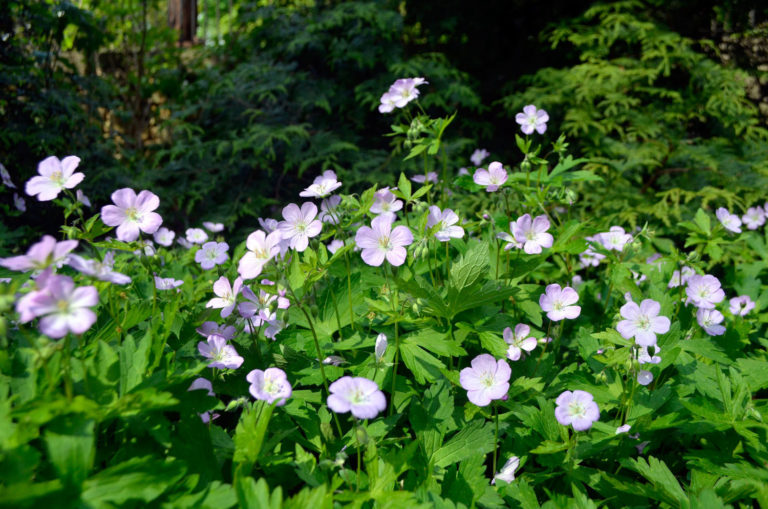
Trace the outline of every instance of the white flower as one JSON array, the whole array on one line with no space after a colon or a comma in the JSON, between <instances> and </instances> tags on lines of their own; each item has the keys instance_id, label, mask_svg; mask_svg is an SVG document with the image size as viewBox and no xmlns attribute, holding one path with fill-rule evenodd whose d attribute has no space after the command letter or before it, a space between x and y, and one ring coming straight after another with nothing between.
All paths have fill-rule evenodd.
<instances>
[{"instance_id":1,"label":"white flower","mask_svg":"<svg viewBox=\"0 0 768 509\"><path fill-rule=\"evenodd\" d=\"M203 226L209 231L213 233L215 233L220 232L224 230L224 226L222 223L208 222L202 222Z\"/></svg>"},{"instance_id":2,"label":"white flower","mask_svg":"<svg viewBox=\"0 0 768 509\"><path fill-rule=\"evenodd\" d=\"M471 162L476 166L480 166L485 158L491 154L487 150L483 149L476 149L470 157Z\"/></svg>"},{"instance_id":3,"label":"white flower","mask_svg":"<svg viewBox=\"0 0 768 509\"><path fill-rule=\"evenodd\" d=\"M305 202L299 210L298 205L292 203L283 208L282 213L284 220L278 223L278 230L281 232L282 238L290 241L290 247L302 253L308 246L309 238L319 235L322 229L322 225L321 221L315 219L318 211L316 205L310 202Z\"/></svg>"},{"instance_id":4,"label":"white flower","mask_svg":"<svg viewBox=\"0 0 768 509\"><path fill-rule=\"evenodd\" d=\"M765 223L766 218L766 214L764 210L760 207L752 207L747 210L745 215L741 217L743 222L749 230L754 230L761 226Z\"/></svg>"},{"instance_id":5,"label":"white flower","mask_svg":"<svg viewBox=\"0 0 768 509\"><path fill-rule=\"evenodd\" d=\"M515 480L515 472L519 467L520 459L516 456L511 456L507 461L500 471L496 474L490 484L495 484L497 480L501 480L510 483Z\"/></svg>"},{"instance_id":6,"label":"white flower","mask_svg":"<svg viewBox=\"0 0 768 509\"><path fill-rule=\"evenodd\" d=\"M175 233L172 231L164 227L160 227L153 235L154 241L163 246L167 247L171 246L175 237Z\"/></svg>"},{"instance_id":7,"label":"white flower","mask_svg":"<svg viewBox=\"0 0 768 509\"><path fill-rule=\"evenodd\" d=\"M26 183L25 190L26 194L33 196L37 195L38 201L49 201L55 199L63 189L71 189L78 185L84 178L84 174L80 172L75 173L75 169L79 166L80 158L76 156L67 156L61 161L55 156L50 156L39 163L38 168L39 175L33 177Z\"/></svg>"},{"instance_id":8,"label":"white flower","mask_svg":"<svg viewBox=\"0 0 768 509\"><path fill-rule=\"evenodd\" d=\"M322 198L327 196L342 185L337 179L335 172L331 170L326 170L322 175L315 178L312 184L298 195L302 197L309 197Z\"/></svg>"},{"instance_id":9,"label":"white flower","mask_svg":"<svg viewBox=\"0 0 768 509\"><path fill-rule=\"evenodd\" d=\"M719 221L720 221L724 228L734 233L741 233L741 219L736 215L731 213L726 209L721 207L716 210L716 215Z\"/></svg>"},{"instance_id":10,"label":"white flower","mask_svg":"<svg viewBox=\"0 0 768 509\"><path fill-rule=\"evenodd\" d=\"M632 236L626 233L622 227L618 226L612 226L608 232L601 233L596 236L598 241L606 248L604 249L622 251L626 245L632 241Z\"/></svg>"},{"instance_id":11,"label":"white flower","mask_svg":"<svg viewBox=\"0 0 768 509\"><path fill-rule=\"evenodd\" d=\"M464 229L459 226L453 226L460 220L454 211L450 209L446 209L442 211L435 205L429 207L429 214L427 224L427 229L437 226L437 230L434 235L440 242L446 242L453 238L460 238L464 236Z\"/></svg>"},{"instance_id":12,"label":"white flower","mask_svg":"<svg viewBox=\"0 0 768 509\"><path fill-rule=\"evenodd\" d=\"M203 230L199 228L190 228L185 231L187 241L192 244L201 244L205 243L208 239L207 233Z\"/></svg>"}]
</instances>

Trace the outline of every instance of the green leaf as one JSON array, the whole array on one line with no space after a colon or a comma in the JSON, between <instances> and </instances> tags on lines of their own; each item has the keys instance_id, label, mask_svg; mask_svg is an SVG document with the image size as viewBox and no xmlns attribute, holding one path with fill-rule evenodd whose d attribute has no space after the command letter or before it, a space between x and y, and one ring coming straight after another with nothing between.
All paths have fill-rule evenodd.
<instances>
[{"instance_id":1,"label":"green leaf","mask_svg":"<svg viewBox=\"0 0 768 509\"><path fill-rule=\"evenodd\" d=\"M433 382L441 376L442 370L446 369L445 365L438 359L415 344L409 343L400 343L400 353L405 364L412 373L418 383L422 384L428 382Z\"/></svg>"},{"instance_id":2,"label":"green leaf","mask_svg":"<svg viewBox=\"0 0 768 509\"><path fill-rule=\"evenodd\" d=\"M656 489L656 499L676 507L686 507L688 504L688 499L673 473L672 473L664 462L652 456L648 456L647 462L644 458L622 460L621 464L630 469L638 473L651 482Z\"/></svg>"},{"instance_id":3,"label":"green leaf","mask_svg":"<svg viewBox=\"0 0 768 509\"><path fill-rule=\"evenodd\" d=\"M710 218L706 212L699 208L694 216L694 220L695 224L699 227L700 231L704 233L709 236L711 232L711 227Z\"/></svg>"},{"instance_id":4,"label":"green leaf","mask_svg":"<svg viewBox=\"0 0 768 509\"><path fill-rule=\"evenodd\" d=\"M451 266L449 281L450 288L454 291L457 292L474 284L487 272L489 264L489 256L487 244L476 244L469 249L463 256Z\"/></svg>"},{"instance_id":5,"label":"green leaf","mask_svg":"<svg viewBox=\"0 0 768 509\"><path fill-rule=\"evenodd\" d=\"M83 501L90 506L101 507L124 504L130 500L142 501L146 503L154 501L166 491L170 489L186 475L186 469L182 462L171 459L165 461L153 458L149 456L136 457L106 469L85 481L82 496Z\"/></svg>"},{"instance_id":6,"label":"green leaf","mask_svg":"<svg viewBox=\"0 0 768 509\"><path fill-rule=\"evenodd\" d=\"M79 486L87 477L93 465L95 450L95 444L94 429L95 421L79 414L75 414L61 417L49 425L44 436L49 458L57 473L64 483L74 486Z\"/></svg>"},{"instance_id":7,"label":"green leaf","mask_svg":"<svg viewBox=\"0 0 768 509\"><path fill-rule=\"evenodd\" d=\"M414 344L438 355L449 356L465 355L466 351L459 346L458 342L452 339L449 334L431 329L424 329L401 339L401 344Z\"/></svg>"},{"instance_id":8,"label":"green leaf","mask_svg":"<svg viewBox=\"0 0 768 509\"><path fill-rule=\"evenodd\" d=\"M271 493L265 479L262 478L256 481L251 477L237 477L234 482L239 506L244 509L282 509L282 490L279 486Z\"/></svg>"},{"instance_id":9,"label":"green leaf","mask_svg":"<svg viewBox=\"0 0 768 509\"><path fill-rule=\"evenodd\" d=\"M275 404L270 405L263 401L257 401L245 409L239 421L235 431L234 441L235 449L233 457L233 463L235 470L235 476L249 475L260 453L266 432Z\"/></svg>"},{"instance_id":10,"label":"green leaf","mask_svg":"<svg viewBox=\"0 0 768 509\"><path fill-rule=\"evenodd\" d=\"M407 201L411 201L411 193L412 189L410 180L406 177L404 173L400 173L400 176L398 182L398 191L402 194L402 198Z\"/></svg>"},{"instance_id":11,"label":"green leaf","mask_svg":"<svg viewBox=\"0 0 768 509\"><path fill-rule=\"evenodd\" d=\"M485 454L493 450L494 446L494 440L493 425L480 420L474 420L469 423L460 431L450 439L432 455L431 461L435 466L444 467L461 461L471 456Z\"/></svg>"},{"instance_id":12,"label":"green leaf","mask_svg":"<svg viewBox=\"0 0 768 509\"><path fill-rule=\"evenodd\" d=\"M149 353L152 342L152 333L149 329L137 345L132 335L127 335L122 344L119 352L120 368L120 392L121 396L131 391L135 387L140 384L147 370L149 359Z\"/></svg>"}]
</instances>

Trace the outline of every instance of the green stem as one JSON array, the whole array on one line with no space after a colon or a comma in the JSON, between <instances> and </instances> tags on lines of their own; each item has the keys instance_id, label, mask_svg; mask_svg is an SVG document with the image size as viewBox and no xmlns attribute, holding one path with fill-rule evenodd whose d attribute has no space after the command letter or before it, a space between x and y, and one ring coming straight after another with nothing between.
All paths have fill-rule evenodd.
<instances>
[{"instance_id":1,"label":"green stem","mask_svg":"<svg viewBox=\"0 0 768 509\"><path fill-rule=\"evenodd\" d=\"M533 375L535 376L537 372L540 363L546 351L548 345L550 341L546 341L543 346L542 351L538 359L534 369ZM545 339L548 339L552 322L551 323L551 319L548 323L547 333L546 334Z\"/></svg>"},{"instance_id":2,"label":"green stem","mask_svg":"<svg viewBox=\"0 0 768 509\"><path fill-rule=\"evenodd\" d=\"M492 464L492 472L495 477L497 470L497 458L498 448L499 426L499 421L498 410L496 402L494 400L493 405L493 411L495 419L495 427L494 450Z\"/></svg>"},{"instance_id":3,"label":"green stem","mask_svg":"<svg viewBox=\"0 0 768 509\"><path fill-rule=\"evenodd\" d=\"M393 415L396 386L396 379L399 357L399 320L398 300L397 289L392 289L393 301L393 310L398 312L398 316L396 317L394 325L395 335L395 350L393 366L392 378L391 401L389 412L390 415ZM395 278L394 269L392 269L393 273L393 279Z\"/></svg>"},{"instance_id":4,"label":"green stem","mask_svg":"<svg viewBox=\"0 0 768 509\"><path fill-rule=\"evenodd\" d=\"M67 400L71 402L73 398L73 387L71 375L71 367L70 363L71 349L71 334L67 333L63 345L63 365L65 392Z\"/></svg>"}]
</instances>

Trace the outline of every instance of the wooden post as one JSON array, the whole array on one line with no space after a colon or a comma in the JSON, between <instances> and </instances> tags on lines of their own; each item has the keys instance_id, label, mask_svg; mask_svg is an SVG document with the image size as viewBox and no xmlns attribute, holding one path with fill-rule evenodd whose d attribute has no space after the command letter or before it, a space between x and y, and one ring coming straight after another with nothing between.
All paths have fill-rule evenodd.
<instances>
[{"instance_id":1,"label":"wooden post","mask_svg":"<svg viewBox=\"0 0 768 509\"><path fill-rule=\"evenodd\" d=\"M168 15L169 25L173 28L179 31L179 44L194 43L197 27L197 4L196 0L169 0Z\"/></svg>"}]
</instances>

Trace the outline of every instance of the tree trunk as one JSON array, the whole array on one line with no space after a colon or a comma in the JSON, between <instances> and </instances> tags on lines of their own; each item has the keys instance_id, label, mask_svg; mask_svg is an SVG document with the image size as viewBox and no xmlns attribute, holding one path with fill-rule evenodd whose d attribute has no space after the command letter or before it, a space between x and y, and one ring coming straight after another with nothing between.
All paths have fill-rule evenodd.
<instances>
[{"instance_id":1,"label":"tree trunk","mask_svg":"<svg viewBox=\"0 0 768 509\"><path fill-rule=\"evenodd\" d=\"M181 44L194 42L197 28L197 4L196 0L169 0L168 15L169 25L173 28L179 31L179 43Z\"/></svg>"}]
</instances>

